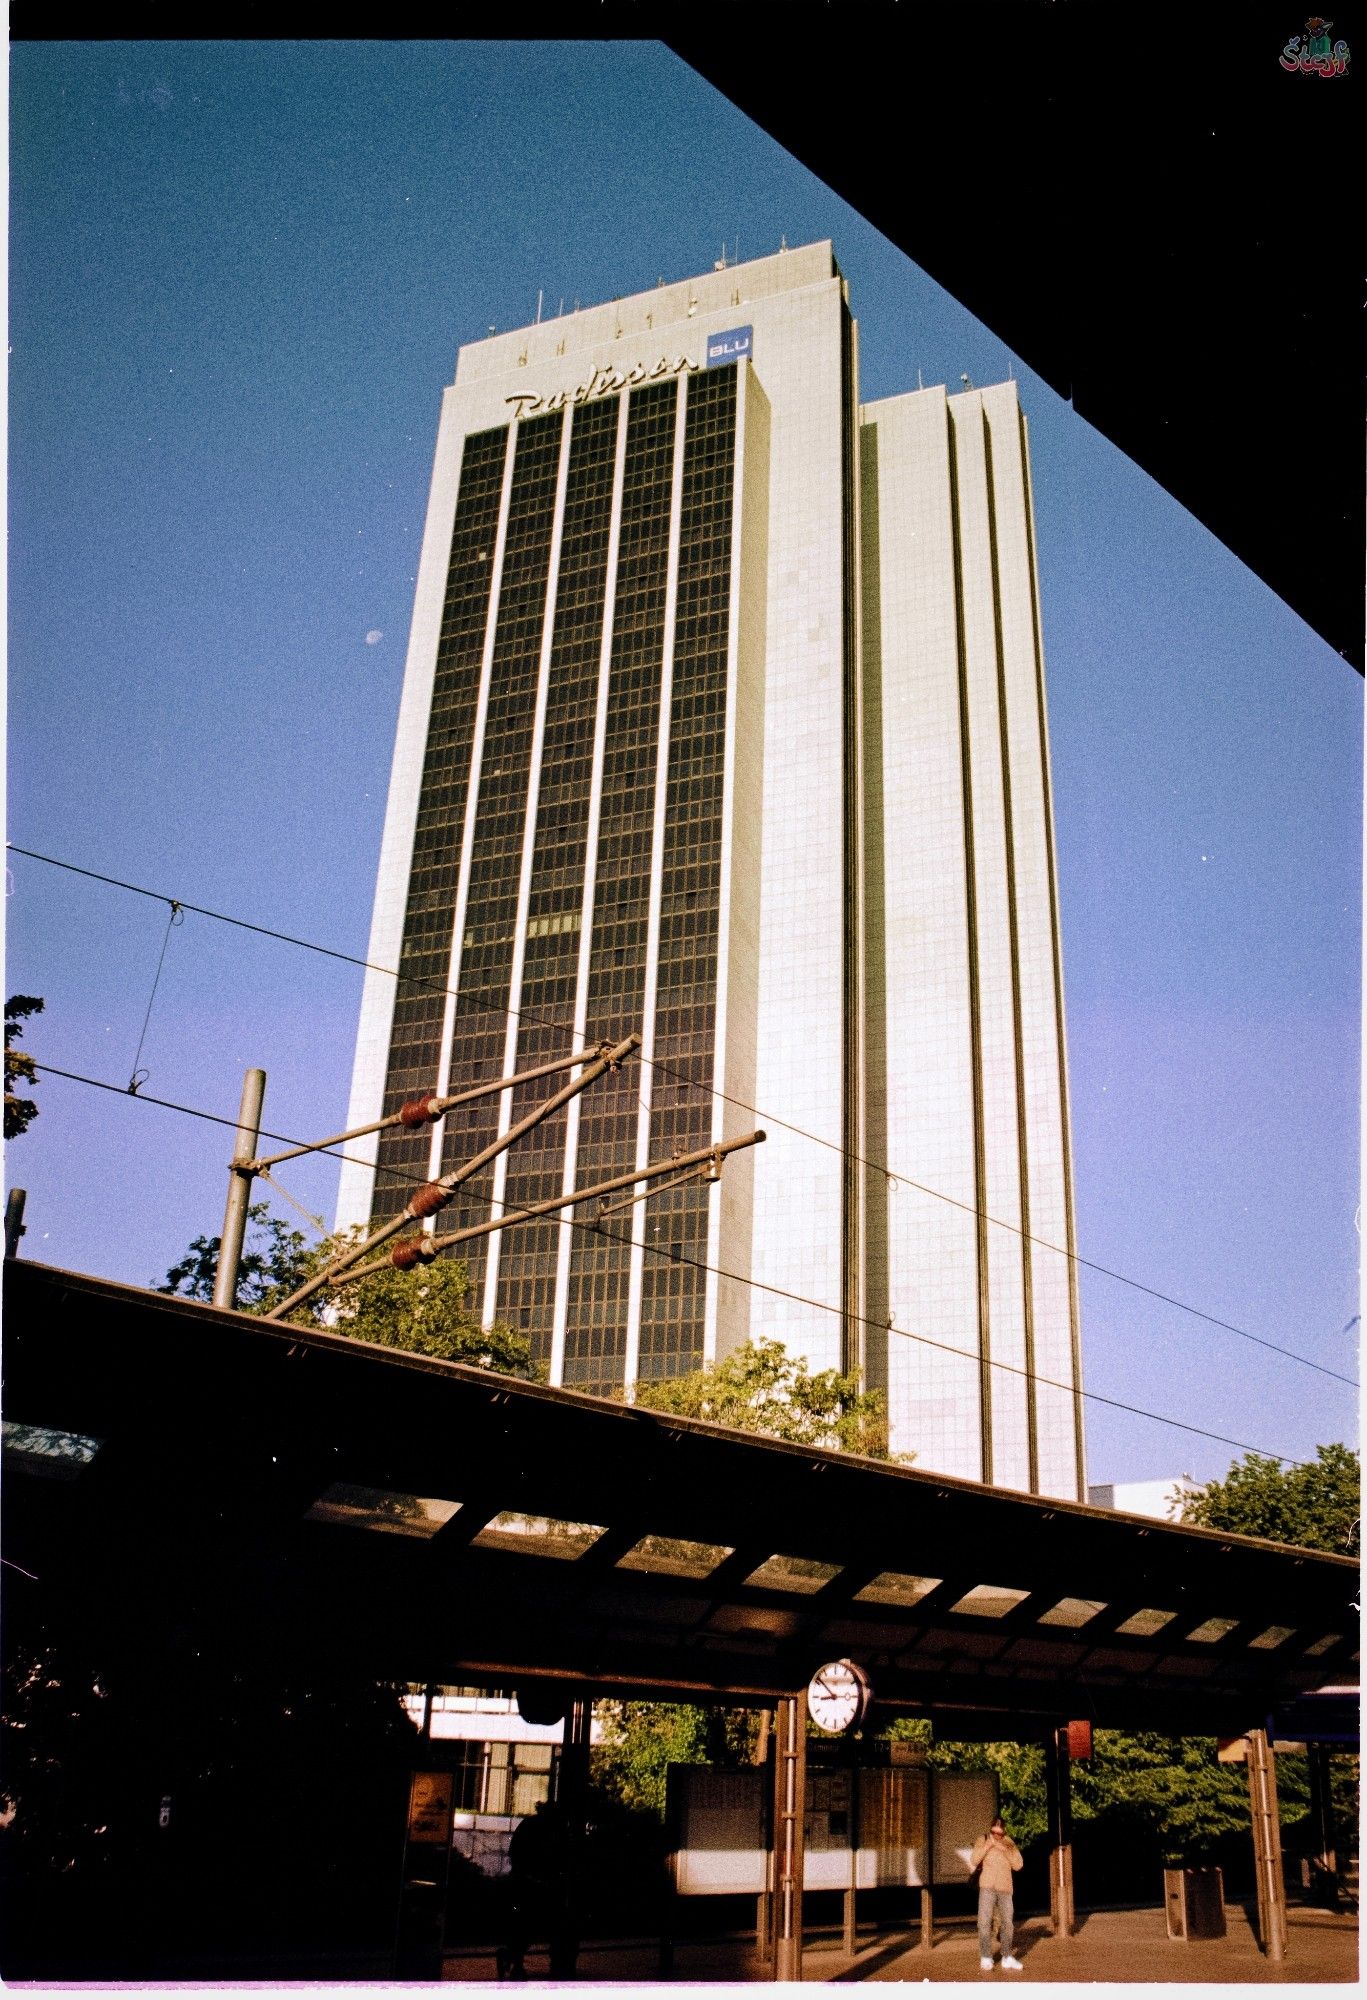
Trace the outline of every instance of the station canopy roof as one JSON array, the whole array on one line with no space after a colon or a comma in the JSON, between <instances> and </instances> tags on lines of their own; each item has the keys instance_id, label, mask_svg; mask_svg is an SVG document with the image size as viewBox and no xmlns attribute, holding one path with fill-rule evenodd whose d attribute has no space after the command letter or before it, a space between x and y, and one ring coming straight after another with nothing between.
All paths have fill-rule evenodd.
<instances>
[{"instance_id":1,"label":"station canopy roof","mask_svg":"<svg viewBox=\"0 0 1367 2000\"><path fill-rule=\"evenodd\" d=\"M1234 1736L1318 1686L1357 1684L1357 1564L1350 1560L1013 1492L735 1432L32 1264L6 1264L5 1506L7 1581L79 1606L92 1627L172 1612L198 1643L411 1682L507 1685L568 1680L605 1695L760 1702L802 1686L823 1660L849 1656L867 1669L881 1711L928 1714L942 1737L1026 1737L1071 1716L1106 1726Z\"/></svg>"}]
</instances>

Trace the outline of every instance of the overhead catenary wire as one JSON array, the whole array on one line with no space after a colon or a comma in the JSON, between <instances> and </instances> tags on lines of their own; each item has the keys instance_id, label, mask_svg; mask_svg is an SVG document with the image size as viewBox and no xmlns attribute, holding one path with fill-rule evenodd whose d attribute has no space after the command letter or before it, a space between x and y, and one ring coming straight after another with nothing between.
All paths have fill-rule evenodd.
<instances>
[{"instance_id":1,"label":"overhead catenary wire","mask_svg":"<svg viewBox=\"0 0 1367 2000\"><path fill-rule=\"evenodd\" d=\"M833 1153L859 1167L885 1175L889 1179L1016 1236L1024 1242L1065 1258L1073 1265L1135 1291L1306 1368L1358 1389L1357 1380L1197 1306L984 1211L887 1165L867 1159L776 1114L700 1082L657 1057L639 1057L640 1062L695 1093L714 1098ZM176 908L304 950L429 991L435 997L459 997L441 981L399 970L180 898ZM128 892L165 903L173 900L163 893L8 842L7 851ZM573 1024L553 1022L533 1012L509 1007L500 1011L524 1023L573 1036ZM369 1171L377 1171L374 1161L354 1161Z\"/></svg>"},{"instance_id":2,"label":"overhead catenary wire","mask_svg":"<svg viewBox=\"0 0 1367 2000\"><path fill-rule=\"evenodd\" d=\"M1058 1389L1063 1393L1243 1451L1299 1467L1309 1462L1131 1404L1098 1391L1058 1382L1031 1370L988 1356L984 1365L1036 1385ZM674 1254L648 1242L641 1246L654 1256L695 1269L844 1320L850 1317L842 1305L820 1300L686 1256L675 1259ZM943 1341L861 1316L854 1316L863 1325L979 1365L979 1357ZM175 1102L139 1094L136 1100L237 1130L238 1120ZM627 1247L633 1239L603 1227L601 1221L582 1220L563 1215L553 1218L553 1225L606 1236ZM44 1072L124 1096L128 1094L117 1085L37 1061L35 1066ZM301 1143L283 1134L263 1132L260 1136L291 1144ZM399 1169L376 1169L392 1178L409 1180ZM521 1204L506 1203L507 1210L521 1214ZM345 1155L328 1152L327 1157L346 1159Z\"/></svg>"}]
</instances>

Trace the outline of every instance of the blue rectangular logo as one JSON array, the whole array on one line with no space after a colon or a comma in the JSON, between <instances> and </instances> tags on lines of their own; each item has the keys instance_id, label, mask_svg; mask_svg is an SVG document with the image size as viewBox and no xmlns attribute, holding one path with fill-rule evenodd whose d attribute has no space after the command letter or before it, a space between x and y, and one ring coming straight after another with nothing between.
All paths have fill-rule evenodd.
<instances>
[{"instance_id":1,"label":"blue rectangular logo","mask_svg":"<svg viewBox=\"0 0 1367 2000\"><path fill-rule=\"evenodd\" d=\"M752 326L745 326L708 336L706 352L706 368L750 358L752 343Z\"/></svg>"}]
</instances>

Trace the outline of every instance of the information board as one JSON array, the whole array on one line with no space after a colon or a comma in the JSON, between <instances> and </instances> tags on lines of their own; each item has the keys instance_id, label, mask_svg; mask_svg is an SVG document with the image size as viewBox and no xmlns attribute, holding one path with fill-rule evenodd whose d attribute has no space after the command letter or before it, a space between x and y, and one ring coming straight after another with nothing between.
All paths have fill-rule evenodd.
<instances>
[{"instance_id":1,"label":"information board","mask_svg":"<svg viewBox=\"0 0 1367 2000\"><path fill-rule=\"evenodd\" d=\"M996 1774L990 1773L937 1773L934 1831L934 1879L937 1884L969 1881L970 1877L969 1859L975 1842L988 1831L999 1805Z\"/></svg>"},{"instance_id":2,"label":"information board","mask_svg":"<svg viewBox=\"0 0 1367 2000\"><path fill-rule=\"evenodd\" d=\"M722 1771L702 1766L670 1766L667 1774L669 1823L676 1831L677 1846L672 1856L675 1891L681 1895L762 1893L766 1886L767 1854L764 1821L764 1772L758 1769Z\"/></svg>"},{"instance_id":3,"label":"information board","mask_svg":"<svg viewBox=\"0 0 1367 2000\"><path fill-rule=\"evenodd\" d=\"M995 1774L932 1772L923 1766L882 1766L855 1770L808 1765L804 1830L804 1886L808 1890L921 1886L968 1881L971 1847L990 1825L998 1804ZM723 1771L701 1766L671 1766L667 1778L674 1886L678 1895L759 1894L767 1887L766 1773L757 1769Z\"/></svg>"}]
</instances>

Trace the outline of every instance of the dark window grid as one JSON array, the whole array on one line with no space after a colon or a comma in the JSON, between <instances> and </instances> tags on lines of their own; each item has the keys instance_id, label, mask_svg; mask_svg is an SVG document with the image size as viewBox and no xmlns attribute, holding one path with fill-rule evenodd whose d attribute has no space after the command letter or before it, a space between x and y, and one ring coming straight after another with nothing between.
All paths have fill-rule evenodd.
<instances>
[{"instance_id":1,"label":"dark window grid","mask_svg":"<svg viewBox=\"0 0 1367 2000\"><path fill-rule=\"evenodd\" d=\"M557 759L549 772L544 767L539 805L539 826L542 836L541 846L553 846L558 838L562 840L578 832L581 797L591 783L592 763L587 745L582 754L567 755Z\"/></svg>"},{"instance_id":2,"label":"dark window grid","mask_svg":"<svg viewBox=\"0 0 1367 2000\"><path fill-rule=\"evenodd\" d=\"M711 1007L686 1010L691 1017L695 1012L702 1017L704 1025L686 1032L673 1025L674 1015L685 1010L664 1007L657 1018L661 1025L654 1044L655 1057L660 1063L667 1064L672 1076L685 1079L691 1084L710 1080L712 1011Z\"/></svg>"},{"instance_id":3,"label":"dark window grid","mask_svg":"<svg viewBox=\"0 0 1367 2000\"><path fill-rule=\"evenodd\" d=\"M458 882L458 867L454 862L420 863L416 857L410 878L410 902L415 918L415 929L419 928L419 920L440 913L449 923L450 901Z\"/></svg>"},{"instance_id":4,"label":"dark window grid","mask_svg":"<svg viewBox=\"0 0 1367 2000\"><path fill-rule=\"evenodd\" d=\"M452 925L452 898L443 904L437 902L429 912L423 912L425 920L422 930L410 938L400 954L400 966L406 978L412 979L420 971L432 974L444 987ZM400 1001L413 997L412 992L400 991Z\"/></svg>"},{"instance_id":5,"label":"dark window grid","mask_svg":"<svg viewBox=\"0 0 1367 2000\"><path fill-rule=\"evenodd\" d=\"M649 649L657 655L662 642L664 598L663 563L668 544L668 505L672 471L672 448L657 453L653 493L639 509L634 503L635 481L650 469L633 461L630 426L619 560L610 697L622 702L621 672ZM576 1243L571 1259L567 1359L571 1364L610 1346L614 1359L624 1351L626 1287L630 1251L595 1240L591 1251ZM595 1180L629 1167L634 1153L636 1081L623 1078L627 1098L617 1116L607 1104L586 1112L581 1123L577 1178ZM614 819L622 809L646 808L650 790L639 782L617 797L611 783L614 768L610 749L600 825L600 882L606 890L609 871L601 865L613 855ZM653 674L642 674L638 695L643 741L658 694L658 664ZM626 981L604 993L601 967L595 983L591 964L589 1001L626 999ZM630 983L633 1015L640 1011L644 963ZM597 1281L606 1268L615 1268L619 1281L608 1289ZM643 622L639 633L630 630L635 616Z\"/></svg>"},{"instance_id":6,"label":"dark window grid","mask_svg":"<svg viewBox=\"0 0 1367 2000\"><path fill-rule=\"evenodd\" d=\"M452 909L450 901L444 904L434 902L431 907L420 912L418 920L400 953L400 963L406 972L420 964L435 966L449 950ZM444 974L445 964L441 963L440 969Z\"/></svg>"},{"instance_id":7,"label":"dark window grid","mask_svg":"<svg viewBox=\"0 0 1367 2000\"><path fill-rule=\"evenodd\" d=\"M706 1007L706 1029L700 1028L694 1032L712 1032L711 1005L716 985L717 955L714 948L700 959L690 949L666 957L661 967L657 990L659 1007L668 1007L676 1001L690 1002L690 1012L699 995L704 995Z\"/></svg>"},{"instance_id":8,"label":"dark window grid","mask_svg":"<svg viewBox=\"0 0 1367 2000\"><path fill-rule=\"evenodd\" d=\"M595 949L644 947L648 924L648 881L639 875L626 874L619 878L608 877L601 885L605 893L596 903L592 940Z\"/></svg>"},{"instance_id":9,"label":"dark window grid","mask_svg":"<svg viewBox=\"0 0 1367 2000\"><path fill-rule=\"evenodd\" d=\"M548 746L543 762L540 805L541 819L549 838L559 828L573 826L580 789L591 780L593 761L593 716L583 716L557 731L557 742Z\"/></svg>"},{"instance_id":10,"label":"dark window grid","mask_svg":"<svg viewBox=\"0 0 1367 2000\"><path fill-rule=\"evenodd\" d=\"M530 1021L544 1021L557 1030L557 1046L567 1049L579 1039L575 1036L573 1020L576 982L572 978L556 982L546 982L535 987L524 1001L523 1026Z\"/></svg>"},{"instance_id":11,"label":"dark window grid","mask_svg":"<svg viewBox=\"0 0 1367 2000\"><path fill-rule=\"evenodd\" d=\"M675 870L675 888L662 901L660 921L660 935L662 939L689 938L703 933L709 924L715 926L719 916L717 886L714 880L693 886L692 871Z\"/></svg>"},{"instance_id":12,"label":"dark window grid","mask_svg":"<svg viewBox=\"0 0 1367 2000\"><path fill-rule=\"evenodd\" d=\"M547 739L549 775L554 778L559 759L577 754L591 755L598 694L597 682L598 646L596 641L587 660L573 660L573 679L566 675L567 685L564 689L556 688L556 706L548 711Z\"/></svg>"},{"instance_id":13,"label":"dark window grid","mask_svg":"<svg viewBox=\"0 0 1367 2000\"><path fill-rule=\"evenodd\" d=\"M702 508L683 507L681 515L680 581L711 595L728 578L734 551L734 539L730 531L730 482L728 474L726 489L708 497Z\"/></svg>"},{"instance_id":14,"label":"dark window grid","mask_svg":"<svg viewBox=\"0 0 1367 2000\"><path fill-rule=\"evenodd\" d=\"M509 1152L504 1197L510 1205L525 1207L553 1198L560 1192L563 1172L565 1123L562 1115L554 1122L562 1143L557 1150L548 1150L533 1143L542 1128L528 1135Z\"/></svg>"},{"instance_id":15,"label":"dark window grid","mask_svg":"<svg viewBox=\"0 0 1367 2000\"><path fill-rule=\"evenodd\" d=\"M694 417L725 398L709 387L706 397L691 405L685 451L682 538L672 701L664 863L668 888L714 899L715 885L699 883L699 868L686 866L703 844L697 837L704 825L718 851L720 755L703 775L714 784L680 782L681 766L692 763L695 743L705 732L715 737L724 723L724 681L729 572L720 574L723 557L729 556L729 524L730 468L709 480L699 478L699 434ZM694 1362L701 1354L705 1275L647 1257L643 1274L641 1346L644 1364L669 1358ZM664 1045L684 1073L673 1087L658 1088L651 1121L652 1154L690 1150L710 1132L710 1104L683 1102L688 1071L711 1066L712 1020L705 1019L693 1048L684 1049L673 1038ZM663 920L657 999L667 996L672 979L693 989L699 972L698 948L715 924L715 911L695 912ZM648 1244L706 1245L707 1198L701 1189L661 1197L647 1228ZM708 974L715 975L715 954L709 954Z\"/></svg>"},{"instance_id":16,"label":"dark window grid","mask_svg":"<svg viewBox=\"0 0 1367 2000\"><path fill-rule=\"evenodd\" d=\"M686 1349L672 1349L665 1353L657 1354L649 1352L643 1340L640 1354L638 1380L655 1380L680 1374L694 1372L704 1366L704 1352L701 1342Z\"/></svg>"},{"instance_id":17,"label":"dark window grid","mask_svg":"<svg viewBox=\"0 0 1367 2000\"><path fill-rule=\"evenodd\" d=\"M531 1307L549 1326L554 1304L554 1272L559 1230L557 1224L538 1222L526 1223L513 1232L506 1233L500 1260L497 1308L500 1315ZM547 1280L543 1268L549 1262L552 1276Z\"/></svg>"},{"instance_id":18,"label":"dark window grid","mask_svg":"<svg viewBox=\"0 0 1367 2000\"><path fill-rule=\"evenodd\" d=\"M536 921L561 916L571 921L580 917L582 897L577 892L582 881L587 829L586 825L566 833L557 828L555 841L539 849L533 874L529 905L529 919ZM539 943L563 942L565 933L533 941ZM567 895L566 889L572 884L577 893Z\"/></svg>"},{"instance_id":19,"label":"dark window grid","mask_svg":"<svg viewBox=\"0 0 1367 2000\"><path fill-rule=\"evenodd\" d=\"M672 448L658 453L633 455L628 453L624 469L625 484L621 518L621 534L629 557L640 544L655 546L668 541L668 514L661 519L657 496L660 490L668 491L672 481Z\"/></svg>"},{"instance_id":20,"label":"dark window grid","mask_svg":"<svg viewBox=\"0 0 1367 2000\"><path fill-rule=\"evenodd\" d=\"M556 1257L552 1247L540 1253L539 1260L535 1267L531 1264L510 1283L510 1291L515 1285L523 1303L549 1309L554 1305ZM504 1255L508 1255L512 1245L520 1241L526 1230L509 1236Z\"/></svg>"},{"instance_id":21,"label":"dark window grid","mask_svg":"<svg viewBox=\"0 0 1367 2000\"><path fill-rule=\"evenodd\" d=\"M680 956L675 946L682 946L700 959L709 956L715 966L720 914L714 885L708 885L706 892L698 892L694 906L661 918L661 947L672 959Z\"/></svg>"},{"instance_id":22,"label":"dark window grid","mask_svg":"<svg viewBox=\"0 0 1367 2000\"><path fill-rule=\"evenodd\" d=\"M533 977L524 979L523 992L524 1025L546 1014L549 1008L555 1013L552 1024L561 1038L566 1039L571 1033L568 1023L572 1014L577 983L578 955L567 955L563 960L549 967L538 967ZM536 1005L528 1006L534 998Z\"/></svg>"},{"instance_id":23,"label":"dark window grid","mask_svg":"<svg viewBox=\"0 0 1367 2000\"><path fill-rule=\"evenodd\" d=\"M590 1357L566 1356L565 1385L583 1393L605 1397L612 1396L621 1385L622 1352L619 1342L614 1352Z\"/></svg>"}]
</instances>

